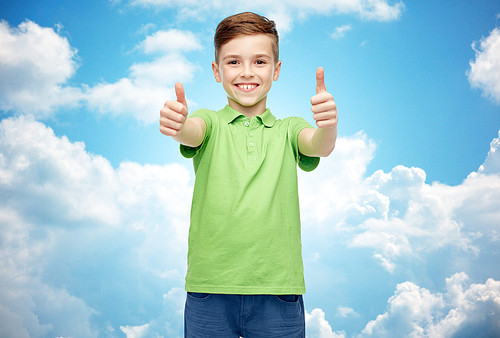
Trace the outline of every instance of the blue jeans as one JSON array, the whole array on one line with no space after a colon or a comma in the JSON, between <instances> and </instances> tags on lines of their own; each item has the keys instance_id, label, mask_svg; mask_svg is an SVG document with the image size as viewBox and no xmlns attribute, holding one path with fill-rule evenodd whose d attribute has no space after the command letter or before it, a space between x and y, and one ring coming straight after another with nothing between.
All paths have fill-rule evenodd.
<instances>
[{"instance_id":1,"label":"blue jeans","mask_svg":"<svg viewBox=\"0 0 500 338\"><path fill-rule=\"evenodd\" d=\"M186 300L184 318L184 338L237 338L241 337L248 338L273 338L277 337L298 338L305 338L305 323L304 306L302 296L288 295L284 296L264 295L232 295L188 293Z\"/></svg>"}]
</instances>

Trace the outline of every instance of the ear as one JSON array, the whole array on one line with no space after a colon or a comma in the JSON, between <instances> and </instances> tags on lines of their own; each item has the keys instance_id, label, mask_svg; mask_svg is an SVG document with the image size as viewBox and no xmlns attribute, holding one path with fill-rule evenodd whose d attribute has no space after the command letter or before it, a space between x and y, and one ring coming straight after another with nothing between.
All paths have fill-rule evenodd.
<instances>
[{"instance_id":1,"label":"ear","mask_svg":"<svg viewBox=\"0 0 500 338\"><path fill-rule=\"evenodd\" d=\"M214 76L216 80L216 82L221 83L222 81L220 74L219 67L219 66L216 62L212 62L212 68Z\"/></svg>"},{"instance_id":2,"label":"ear","mask_svg":"<svg viewBox=\"0 0 500 338\"><path fill-rule=\"evenodd\" d=\"M273 80L276 81L278 80L280 74L281 66L281 60L277 62L275 68L273 76Z\"/></svg>"}]
</instances>

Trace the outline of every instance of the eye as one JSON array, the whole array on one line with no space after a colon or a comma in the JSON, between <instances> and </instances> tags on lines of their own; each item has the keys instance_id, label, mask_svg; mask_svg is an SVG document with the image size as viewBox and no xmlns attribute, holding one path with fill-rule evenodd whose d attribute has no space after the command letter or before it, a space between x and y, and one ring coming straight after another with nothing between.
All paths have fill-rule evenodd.
<instances>
[{"instance_id":1,"label":"eye","mask_svg":"<svg viewBox=\"0 0 500 338\"><path fill-rule=\"evenodd\" d=\"M230 62L229 60L227 64L230 65L235 65L239 63L235 60L231 60Z\"/></svg>"},{"instance_id":2,"label":"eye","mask_svg":"<svg viewBox=\"0 0 500 338\"><path fill-rule=\"evenodd\" d=\"M261 65L267 64L266 63L266 61L262 60L258 60L257 59L256 64Z\"/></svg>"}]
</instances>

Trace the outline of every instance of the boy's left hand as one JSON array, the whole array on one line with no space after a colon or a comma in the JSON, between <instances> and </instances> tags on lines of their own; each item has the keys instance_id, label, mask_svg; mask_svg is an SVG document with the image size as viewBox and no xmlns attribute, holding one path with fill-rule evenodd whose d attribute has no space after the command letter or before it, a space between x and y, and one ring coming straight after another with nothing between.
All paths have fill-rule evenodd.
<instances>
[{"instance_id":1,"label":"boy's left hand","mask_svg":"<svg viewBox=\"0 0 500 338\"><path fill-rule=\"evenodd\" d=\"M335 128L337 125L338 116L337 113L337 107L334 100L332 95L326 91L326 88L324 80L324 69L321 67L319 67L316 72L316 78L317 82L316 89L316 94L311 99L311 103L312 105L311 110L314 114L313 117L316 121L316 125L320 128Z\"/></svg>"}]
</instances>

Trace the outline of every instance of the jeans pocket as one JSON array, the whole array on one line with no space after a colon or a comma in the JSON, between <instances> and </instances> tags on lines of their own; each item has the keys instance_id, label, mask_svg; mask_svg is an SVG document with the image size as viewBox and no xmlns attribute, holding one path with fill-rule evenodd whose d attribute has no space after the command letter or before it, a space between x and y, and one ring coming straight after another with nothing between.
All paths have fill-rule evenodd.
<instances>
[{"instance_id":1,"label":"jeans pocket","mask_svg":"<svg viewBox=\"0 0 500 338\"><path fill-rule=\"evenodd\" d=\"M299 297L298 295L277 295L276 297L281 300L288 303L294 303L298 301Z\"/></svg>"},{"instance_id":2,"label":"jeans pocket","mask_svg":"<svg viewBox=\"0 0 500 338\"><path fill-rule=\"evenodd\" d=\"M274 299L277 304L277 309L281 315L285 320L282 325L289 327L300 327L305 319L304 316L304 311L302 299L302 295L275 295Z\"/></svg>"},{"instance_id":3,"label":"jeans pocket","mask_svg":"<svg viewBox=\"0 0 500 338\"><path fill-rule=\"evenodd\" d=\"M188 295L194 298L199 299L204 299L208 298L210 294L208 293L202 293L192 292L188 292Z\"/></svg>"}]
</instances>

